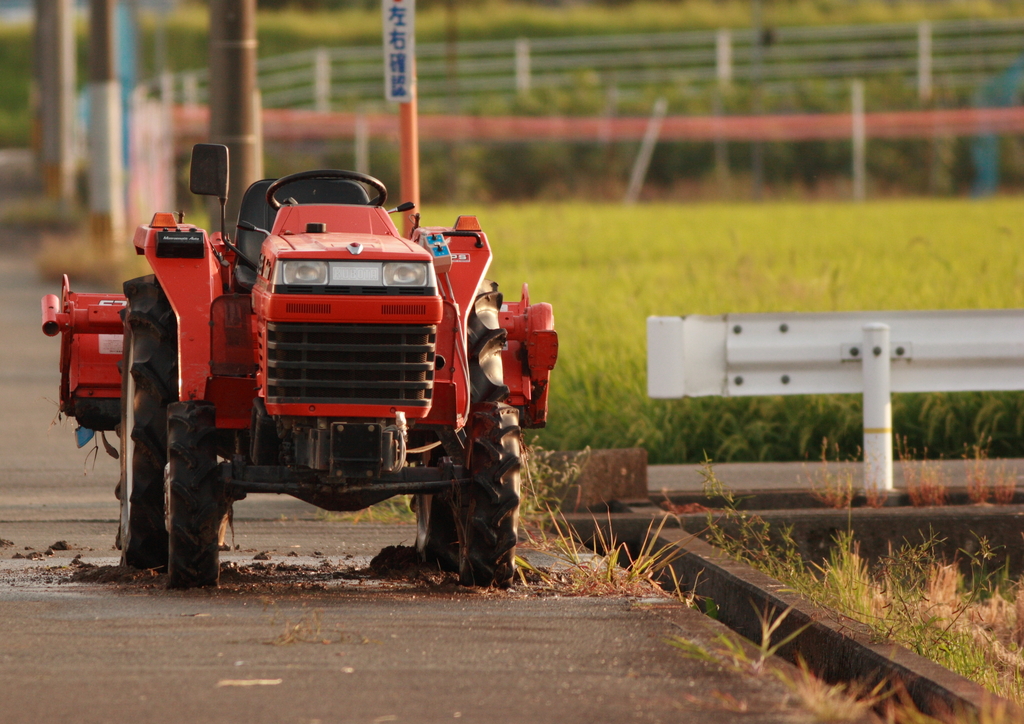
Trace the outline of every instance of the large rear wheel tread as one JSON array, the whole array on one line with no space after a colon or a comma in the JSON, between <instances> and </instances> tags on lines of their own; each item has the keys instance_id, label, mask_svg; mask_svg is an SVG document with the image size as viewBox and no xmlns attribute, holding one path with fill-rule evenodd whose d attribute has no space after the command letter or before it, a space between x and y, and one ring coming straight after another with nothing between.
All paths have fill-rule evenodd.
<instances>
[{"instance_id":1,"label":"large rear wheel tread","mask_svg":"<svg viewBox=\"0 0 1024 724\"><path fill-rule=\"evenodd\" d=\"M177 399L177 326L173 309L154 276L150 275L124 282L127 305L122 314L124 322L124 352L122 370L121 476L117 497L123 498L131 470L130 500L121 502L128 510L123 516L118 536L124 565L141 569L166 568L168 545L165 521L163 481L166 462L167 405Z\"/></svg>"},{"instance_id":2,"label":"large rear wheel tread","mask_svg":"<svg viewBox=\"0 0 1024 724\"><path fill-rule=\"evenodd\" d=\"M205 586L216 586L219 580L219 532L227 507L217 463L215 409L214 404L204 401L173 402L168 408L168 471L165 485L168 510L169 544L168 588L191 588Z\"/></svg>"}]
</instances>

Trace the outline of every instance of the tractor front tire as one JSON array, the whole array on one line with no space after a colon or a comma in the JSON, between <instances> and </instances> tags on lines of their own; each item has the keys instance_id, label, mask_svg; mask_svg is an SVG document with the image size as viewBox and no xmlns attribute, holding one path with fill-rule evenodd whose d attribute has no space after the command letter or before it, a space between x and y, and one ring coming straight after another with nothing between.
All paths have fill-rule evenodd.
<instances>
[{"instance_id":1,"label":"tractor front tire","mask_svg":"<svg viewBox=\"0 0 1024 724\"><path fill-rule=\"evenodd\" d=\"M168 540L165 522L163 481L167 455L167 405L177 399L177 324L172 307L153 275L126 281L123 288L128 303L123 313L124 324L120 439L121 475L116 494L122 505L118 537L122 564L139 569L165 569L168 558Z\"/></svg>"},{"instance_id":2,"label":"tractor front tire","mask_svg":"<svg viewBox=\"0 0 1024 724\"><path fill-rule=\"evenodd\" d=\"M461 497L460 518L459 574L462 585L507 588L512 584L514 576L521 486L521 434L518 411L510 405L491 402L474 405L469 425L469 471L471 482L455 497Z\"/></svg>"},{"instance_id":3,"label":"tractor front tire","mask_svg":"<svg viewBox=\"0 0 1024 724\"><path fill-rule=\"evenodd\" d=\"M503 298L496 282L483 280L477 290L467 321L467 346L471 404L475 410L479 403L495 403L507 399L510 389L504 384L502 353L508 333L500 327L500 314ZM421 561L438 566L442 570L456 572L461 571L458 517L465 518L464 501L449 493L417 496L417 548Z\"/></svg>"},{"instance_id":4,"label":"tractor front tire","mask_svg":"<svg viewBox=\"0 0 1024 724\"><path fill-rule=\"evenodd\" d=\"M227 508L217 460L215 405L205 401L173 402L168 408L168 472L165 480L169 539L168 588L189 588L218 585L219 577L219 530Z\"/></svg>"}]
</instances>

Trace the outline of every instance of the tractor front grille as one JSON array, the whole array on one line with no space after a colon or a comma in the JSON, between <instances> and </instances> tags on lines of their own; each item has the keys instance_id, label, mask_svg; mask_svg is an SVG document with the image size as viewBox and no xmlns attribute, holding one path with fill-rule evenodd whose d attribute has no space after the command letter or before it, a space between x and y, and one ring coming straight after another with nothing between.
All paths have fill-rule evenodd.
<instances>
[{"instance_id":1,"label":"tractor front grille","mask_svg":"<svg viewBox=\"0 0 1024 724\"><path fill-rule=\"evenodd\" d=\"M267 326L267 402L280 404L289 403L351 404L426 407L431 401L435 362L436 328L431 325L388 325L280 323L270 322Z\"/></svg>"}]
</instances>

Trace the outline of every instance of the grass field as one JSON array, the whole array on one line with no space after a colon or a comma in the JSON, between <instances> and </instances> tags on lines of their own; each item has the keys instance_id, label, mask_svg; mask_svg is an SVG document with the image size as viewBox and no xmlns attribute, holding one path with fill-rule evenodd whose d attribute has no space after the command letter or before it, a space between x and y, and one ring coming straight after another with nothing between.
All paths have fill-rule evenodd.
<instances>
[{"instance_id":1,"label":"grass field","mask_svg":"<svg viewBox=\"0 0 1024 724\"><path fill-rule=\"evenodd\" d=\"M529 281L533 300L553 302L562 347L552 386L551 421L539 439L547 449L646 446L653 462L699 461L705 453L715 460L777 460L817 458L823 437L839 443L842 457L856 455L861 435L860 396L841 396L653 401L646 397L645 317L652 314L903 309L1003 308L1024 306L1024 203L1017 198L981 201L884 201L865 203L608 206L580 204L425 208L424 224L452 223L457 213L477 213L496 253L491 275L511 300L519 299L519 284ZM897 395L894 399L894 427L920 453L927 446L929 456L958 457L966 444L992 436L992 456L1024 455L1024 395L1011 393Z\"/></svg>"}]
</instances>

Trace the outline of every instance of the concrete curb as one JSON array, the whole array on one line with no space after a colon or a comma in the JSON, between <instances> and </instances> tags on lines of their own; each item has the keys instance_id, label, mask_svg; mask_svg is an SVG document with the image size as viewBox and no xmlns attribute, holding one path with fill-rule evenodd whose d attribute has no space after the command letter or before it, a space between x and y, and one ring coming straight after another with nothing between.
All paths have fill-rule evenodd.
<instances>
[{"instance_id":1,"label":"concrete curb","mask_svg":"<svg viewBox=\"0 0 1024 724\"><path fill-rule=\"evenodd\" d=\"M812 603L785 588L782 583L746 565L733 560L695 536L678 529L663 529L654 547L676 546L683 552L671 565L680 586L715 604L718 620L748 639L759 643L761 636L761 617L766 610L776 616L787 609L792 609L775 634L778 641L806 626L797 638L777 653L792 663L802 659L814 675L830 683L856 681L872 686L882 681L905 691L922 712L934 716L962 713L976 717L998 705L1005 705L1009 711L1015 711L1013 704L963 677L898 645L880 643L867 626ZM581 515L566 516L567 522L586 540L593 538L598 525L606 535L612 534L634 551L641 548L653 518L636 514L610 514L599 518Z\"/></svg>"}]
</instances>

